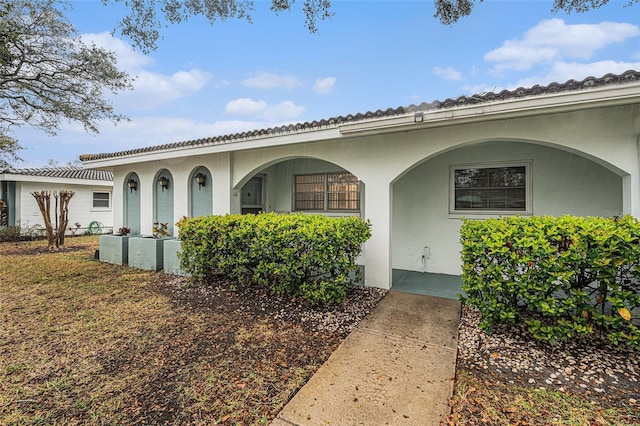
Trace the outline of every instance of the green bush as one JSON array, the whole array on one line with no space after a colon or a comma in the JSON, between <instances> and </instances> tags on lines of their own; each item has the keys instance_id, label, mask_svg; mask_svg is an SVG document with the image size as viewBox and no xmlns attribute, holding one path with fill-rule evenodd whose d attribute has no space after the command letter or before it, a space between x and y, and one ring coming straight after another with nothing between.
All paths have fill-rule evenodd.
<instances>
[{"instance_id":1,"label":"green bush","mask_svg":"<svg viewBox=\"0 0 640 426\"><path fill-rule=\"evenodd\" d=\"M480 326L489 331L494 324L524 322L535 338L555 342L593 333L605 335L616 344L622 342L640 348L640 331L637 314L640 303L640 223L634 217L610 218L565 217L516 217L482 220L465 220L461 229L463 272L463 302L479 308L483 314Z\"/></svg>"},{"instance_id":2,"label":"green bush","mask_svg":"<svg viewBox=\"0 0 640 426\"><path fill-rule=\"evenodd\" d=\"M370 224L356 217L331 218L326 216L293 214L282 215L269 213L256 215L241 215L209 216L182 220L178 223L179 237L182 241L181 269L197 280L205 282L211 274L222 273L238 281L251 281L270 288L277 293L299 296L314 302L330 303L344 299L347 290L361 275L356 260L361 252L362 245L370 236Z\"/></svg>"}]
</instances>

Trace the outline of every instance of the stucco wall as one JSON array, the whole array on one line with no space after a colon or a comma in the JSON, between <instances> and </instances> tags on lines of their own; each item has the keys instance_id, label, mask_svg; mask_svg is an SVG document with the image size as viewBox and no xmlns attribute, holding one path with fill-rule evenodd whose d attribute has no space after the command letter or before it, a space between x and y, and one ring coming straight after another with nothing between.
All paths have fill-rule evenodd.
<instances>
[{"instance_id":1,"label":"stucco wall","mask_svg":"<svg viewBox=\"0 0 640 426\"><path fill-rule=\"evenodd\" d=\"M291 177L294 173L343 169L355 174L365 185L361 215L372 222L372 237L365 245L366 285L389 287L392 268L422 270L422 248L427 244L431 249L431 257L425 266L426 271L459 274L459 219L448 214L449 164L521 160L531 160L533 173L533 214L552 214L604 215L624 212L640 217L640 170L638 147L638 134L640 127L640 105L628 105L577 110L559 113L544 111L534 116L487 117L486 121L419 123L398 129L385 129L342 134L335 128L214 146L197 147L126 158L114 166L114 226L121 226L123 214L123 193L125 175L135 171L140 177L141 233L152 233L154 178L160 169L167 169L174 178L174 222L188 214L190 175L199 165L210 169L213 182L213 214L240 213L240 187L257 173L264 173L266 180L266 209L274 211L291 211Z\"/></svg>"},{"instance_id":2,"label":"stucco wall","mask_svg":"<svg viewBox=\"0 0 640 426\"><path fill-rule=\"evenodd\" d=\"M453 150L426 161L406 174L393 185L392 266L399 269L454 274L460 274L459 238L460 216L449 214L450 164L478 164L505 161L531 160L533 215L557 215L602 216L619 215L622 211L622 178L592 161L564 151L539 145L503 141L483 143ZM430 247L430 258L423 264L422 257L425 245ZM488 216L468 214L468 218L480 218Z\"/></svg>"},{"instance_id":3,"label":"stucco wall","mask_svg":"<svg viewBox=\"0 0 640 426\"><path fill-rule=\"evenodd\" d=\"M139 178L138 189L141 213L140 220L140 233L144 235L151 235L154 218L154 195L156 190L161 190L157 183L156 178L160 170L166 170L171 174L173 181L173 223L177 222L182 216L189 216L189 207L192 200L190 192L193 172L200 167L206 167L211 174L211 178L206 184L210 186L213 196L211 209L215 215L229 213L232 199L230 178L231 174L230 153L220 153L176 158L164 161L143 161L133 164L114 167L113 221L116 228L123 226L125 206L124 199L124 191L128 190L125 180L130 173L136 173Z\"/></svg>"},{"instance_id":4,"label":"stucco wall","mask_svg":"<svg viewBox=\"0 0 640 426\"><path fill-rule=\"evenodd\" d=\"M37 224L44 226L44 222L35 199L30 192L37 192L45 190L51 191L70 190L75 192L75 193L69 204L69 225L71 226L78 221L81 225L80 233L84 232L92 221L98 221L102 223L104 228L110 230L113 225L113 213L112 209L92 209L92 191L112 192L112 186L88 185L58 184L31 182L17 182L17 192L19 200L17 204L17 216L20 220L22 226L33 226ZM51 203L52 215L51 219L54 224L56 219L53 217L54 199L52 195ZM113 205L113 193L112 195L112 207Z\"/></svg>"}]
</instances>

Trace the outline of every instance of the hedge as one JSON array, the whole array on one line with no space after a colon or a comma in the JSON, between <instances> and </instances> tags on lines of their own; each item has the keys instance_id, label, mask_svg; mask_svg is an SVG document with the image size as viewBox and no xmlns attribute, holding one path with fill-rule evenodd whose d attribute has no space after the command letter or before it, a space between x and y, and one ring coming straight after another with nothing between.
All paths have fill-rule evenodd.
<instances>
[{"instance_id":1,"label":"hedge","mask_svg":"<svg viewBox=\"0 0 640 426\"><path fill-rule=\"evenodd\" d=\"M181 268L196 280L205 282L213 274L222 273L238 281L250 281L270 288L277 293L303 297L314 302L330 303L343 300L349 287L362 277L356 261L361 252L363 243L370 237L370 224L357 217L334 218L318 215L264 213L255 215L206 216L179 221L179 237L182 241Z\"/></svg>"},{"instance_id":2,"label":"hedge","mask_svg":"<svg viewBox=\"0 0 640 426\"><path fill-rule=\"evenodd\" d=\"M605 335L616 344L625 342L640 349L640 331L638 317L640 302L640 223L633 217L610 218L552 217L536 217L513 217L483 220L464 220L461 230L463 273L462 302L479 308L482 313L481 327L489 332L494 324L523 322L536 338L553 342L561 341L594 333Z\"/></svg>"}]
</instances>

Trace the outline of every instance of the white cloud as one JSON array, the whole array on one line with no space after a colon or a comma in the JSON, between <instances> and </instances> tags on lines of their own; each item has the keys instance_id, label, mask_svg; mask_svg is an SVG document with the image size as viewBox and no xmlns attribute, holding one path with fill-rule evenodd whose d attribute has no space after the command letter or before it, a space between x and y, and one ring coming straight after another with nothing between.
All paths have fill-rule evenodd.
<instances>
[{"instance_id":1,"label":"white cloud","mask_svg":"<svg viewBox=\"0 0 640 426\"><path fill-rule=\"evenodd\" d=\"M292 89L302 86L301 82L297 77L293 76L280 75L266 72L259 72L241 82L246 87L253 88L266 89L279 88Z\"/></svg>"},{"instance_id":2,"label":"white cloud","mask_svg":"<svg viewBox=\"0 0 640 426\"><path fill-rule=\"evenodd\" d=\"M265 111L267 107L266 102L261 100L259 102L249 98L241 98L228 102L225 108L225 112L232 114L241 115L256 115L261 113Z\"/></svg>"},{"instance_id":3,"label":"white cloud","mask_svg":"<svg viewBox=\"0 0 640 426\"><path fill-rule=\"evenodd\" d=\"M564 83L571 79L580 81L588 77L601 77L609 73L620 74L631 69L640 69L640 62L626 62L604 61L599 61L585 64L574 62L556 62L547 73L543 75L530 77L520 80L510 87L511 90L519 87L530 87L537 84L546 85L553 82Z\"/></svg>"},{"instance_id":4,"label":"white cloud","mask_svg":"<svg viewBox=\"0 0 640 426\"><path fill-rule=\"evenodd\" d=\"M597 24L588 24L568 25L561 19L551 19L542 21L525 33L524 38L505 41L502 46L485 54L484 60L496 63L495 70L500 71L512 69L520 71L529 69L539 63L546 63L571 59L588 59L597 51L613 43L617 43L633 37L640 35L640 27L626 23L604 22Z\"/></svg>"},{"instance_id":5,"label":"white cloud","mask_svg":"<svg viewBox=\"0 0 640 426\"><path fill-rule=\"evenodd\" d=\"M154 72L148 69L155 64L153 59L134 50L130 45L106 32L95 34L83 34L82 39L86 42L91 42L116 54L118 67L135 78L132 91L121 93L113 99L114 105L120 110L130 111L135 110L151 110L164 105L170 102L195 93L202 89L213 77L210 73L196 68L188 70L179 70L170 75ZM221 84L225 84L224 80Z\"/></svg>"},{"instance_id":6,"label":"white cloud","mask_svg":"<svg viewBox=\"0 0 640 426\"><path fill-rule=\"evenodd\" d=\"M278 124L262 121L240 120L223 120L212 122L204 122L187 118L166 116L150 116L148 117L132 117L131 121L115 125L106 121L100 124L101 133L97 134L87 134L80 125L67 123L62 126L57 136L49 137L45 133L32 128L20 128L21 144L26 148L21 154L26 163L19 163L20 167L43 167L50 157L63 163L77 159L80 154L92 154L106 152L114 152L210 137L218 135L227 135L274 126Z\"/></svg>"},{"instance_id":7,"label":"white cloud","mask_svg":"<svg viewBox=\"0 0 640 426\"><path fill-rule=\"evenodd\" d=\"M432 70L433 74L438 77L442 77L445 80L454 81L462 79L462 74L458 71L453 68L449 67L444 68L442 67L434 67Z\"/></svg>"},{"instance_id":8,"label":"white cloud","mask_svg":"<svg viewBox=\"0 0 640 426\"><path fill-rule=\"evenodd\" d=\"M211 79L212 75L204 71L197 69L192 69L188 71L180 71L176 72L171 75L167 75L143 70L138 73L134 82L134 87L133 91L121 93L114 100L114 104L122 110L151 110L165 105L170 102L195 93L201 90Z\"/></svg>"},{"instance_id":9,"label":"white cloud","mask_svg":"<svg viewBox=\"0 0 640 426\"><path fill-rule=\"evenodd\" d=\"M266 102L262 100L255 100L248 98L240 98L226 103L225 112L236 115L251 116L267 123L281 124L297 118L306 111L304 107L296 105L291 101L284 101L275 105L270 105Z\"/></svg>"},{"instance_id":10,"label":"white cloud","mask_svg":"<svg viewBox=\"0 0 640 426\"><path fill-rule=\"evenodd\" d=\"M276 105L270 106L263 112L262 117L263 118L271 122L278 122L280 123L289 121L294 119L298 117L304 113L305 109L304 107L295 105L292 101L285 101Z\"/></svg>"},{"instance_id":11,"label":"white cloud","mask_svg":"<svg viewBox=\"0 0 640 426\"><path fill-rule=\"evenodd\" d=\"M325 77L327 78L317 79L313 87L313 91L320 94L326 94L331 93L333 89L336 82L336 77Z\"/></svg>"}]
</instances>

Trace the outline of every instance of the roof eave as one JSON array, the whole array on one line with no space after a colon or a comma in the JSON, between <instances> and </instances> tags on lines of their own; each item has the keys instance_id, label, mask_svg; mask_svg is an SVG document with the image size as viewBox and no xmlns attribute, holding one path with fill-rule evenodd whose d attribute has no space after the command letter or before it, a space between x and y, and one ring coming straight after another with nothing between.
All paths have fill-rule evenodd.
<instances>
[{"instance_id":1,"label":"roof eave","mask_svg":"<svg viewBox=\"0 0 640 426\"><path fill-rule=\"evenodd\" d=\"M337 126L335 127L311 130L307 129L302 131L285 135L270 135L239 141L234 141L218 144L206 144L198 146L185 146L170 148L148 152L140 152L114 157L83 161L84 168L90 169L113 170L112 167L151 161L159 161L178 157L185 157L216 153L256 149L277 146L313 142L338 138L342 136Z\"/></svg>"},{"instance_id":2,"label":"roof eave","mask_svg":"<svg viewBox=\"0 0 640 426\"><path fill-rule=\"evenodd\" d=\"M640 103L640 80L629 83L608 85L600 87L570 91L563 91L505 99L483 100L476 104L468 104L359 120L352 122L340 122L327 127L297 130L286 134L262 134L244 139L205 143L198 145L187 144L151 150L145 150L83 161L85 168L93 169L112 170L116 166L181 157L227 152L320 141L349 137L356 137L374 134L422 130L430 128L465 124L491 120L498 120L611 106L618 106Z\"/></svg>"},{"instance_id":3,"label":"roof eave","mask_svg":"<svg viewBox=\"0 0 640 426\"><path fill-rule=\"evenodd\" d=\"M401 131L423 130L427 128L457 125L483 121L525 117L535 115L565 112L594 108L640 103L640 82L638 83L613 86L586 91L557 93L541 95L533 97L486 102L479 104L427 111L352 123L340 124L340 132L344 135L359 135L376 134Z\"/></svg>"},{"instance_id":4,"label":"roof eave","mask_svg":"<svg viewBox=\"0 0 640 426\"><path fill-rule=\"evenodd\" d=\"M94 186L113 186L113 180L82 179L64 178L59 177L41 176L26 175L20 174L5 173L0 175L0 181L28 182L33 183L60 184L69 185Z\"/></svg>"}]
</instances>

